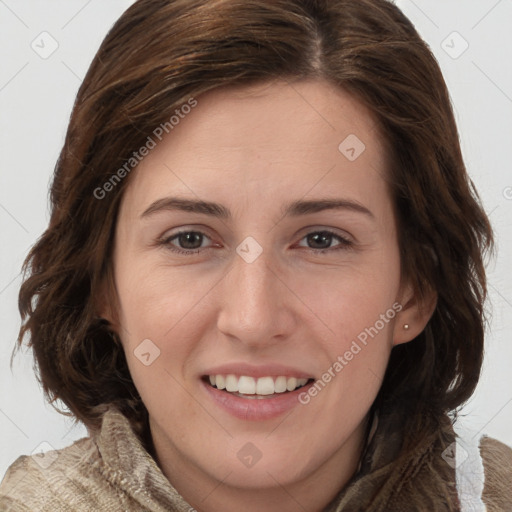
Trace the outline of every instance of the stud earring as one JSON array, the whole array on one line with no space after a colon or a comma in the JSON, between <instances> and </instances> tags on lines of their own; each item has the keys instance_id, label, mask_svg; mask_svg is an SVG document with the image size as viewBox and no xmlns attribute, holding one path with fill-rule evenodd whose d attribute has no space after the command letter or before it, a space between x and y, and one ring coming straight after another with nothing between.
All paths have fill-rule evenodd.
<instances>
[{"instance_id":1,"label":"stud earring","mask_svg":"<svg viewBox=\"0 0 512 512\"><path fill-rule=\"evenodd\" d=\"M406 330L410 329L409 328L409 324L404 324L403 328Z\"/></svg>"}]
</instances>

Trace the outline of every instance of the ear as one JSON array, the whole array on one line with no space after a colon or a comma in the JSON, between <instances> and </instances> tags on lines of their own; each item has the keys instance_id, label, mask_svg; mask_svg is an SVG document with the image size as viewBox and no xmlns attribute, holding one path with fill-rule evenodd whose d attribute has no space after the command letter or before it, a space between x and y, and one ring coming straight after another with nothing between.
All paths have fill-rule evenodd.
<instances>
[{"instance_id":1,"label":"ear","mask_svg":"<svg viewBox=\"0 0 512 512\"><path fill-rule=\"evenodd\" d=\"M423 297L419 297L414 291L411 285L408 282L402 289L396 301L403 306L400 312L396 315L393 333L393 345L396 345L408 342L417 337L425 328L436 308L438 295L434 290L425 291Z\"/></svg>"},{"instance_id":2,"label":"ear","mask_svg":"<svg viewBox=\"0 0 512 512\"><path fill-rule=\"evenodd\" d=\"M117 318L115 310L115 304L113 300L113 294L116 292L109 285L107 281L108 277L106 277L101 283L97 291L94 303L95 303L95 310L98 317L107 321L115 330L117 327Z\"/></svg>"}]
</instances>

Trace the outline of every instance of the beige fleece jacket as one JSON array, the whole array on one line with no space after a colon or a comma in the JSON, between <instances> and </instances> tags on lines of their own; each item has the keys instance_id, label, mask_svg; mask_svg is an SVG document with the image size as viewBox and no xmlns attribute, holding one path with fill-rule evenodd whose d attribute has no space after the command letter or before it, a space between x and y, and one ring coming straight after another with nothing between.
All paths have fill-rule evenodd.
<instances>
[{"instance_id":1,"label":"beige fleece jacket","mask_svg":"<svg viewBox=\"0 0 512 512\"><path fill-rule=\"evenodd\" d=\"M116 410L110 410L104 417L102 429L97 436L84 438L65 448L39 456L22 456L12 464L0 486L0 511L23 512L136 512L194 512L193 508L180 496L163 474L151 456L142 446L125 417ZM502 443L489 438L482 438L480 446L485 472L485 482L483 500L487 507L487 512L503 512L512 511L512 449Z\"/></svg>"}]
</instances>

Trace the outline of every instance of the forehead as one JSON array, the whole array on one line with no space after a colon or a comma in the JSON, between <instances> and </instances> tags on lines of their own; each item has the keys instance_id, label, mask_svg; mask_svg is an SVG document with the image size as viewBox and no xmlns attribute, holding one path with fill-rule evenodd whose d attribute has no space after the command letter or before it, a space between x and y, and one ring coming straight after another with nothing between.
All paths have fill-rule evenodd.
<instances>
[{"instance_id":1,"label":"forehead","mask_svg":"<svg viewBox=\"0 0 512 512\"><path fill-rule=\"evenodd\" d=\"M325 196L330 189L336 196L345 191L355 194L361 200L372 200L372 195L383 192L383 178L387 160L378 128L369 109L347 92L324 81L312 80L295 82L277 81L248 86L227 87L210 91L196 98L197 104L188 114L180 116L179 120L137 167L132 178L136 185L127 188L128 201L142 203L159 194L180 192L201 197L206 194L228 201L234 189L238 192L250 188L262 200L271 199L278 204L284 193L301 196L319 191Z\"/></svg>"}]
</instances>

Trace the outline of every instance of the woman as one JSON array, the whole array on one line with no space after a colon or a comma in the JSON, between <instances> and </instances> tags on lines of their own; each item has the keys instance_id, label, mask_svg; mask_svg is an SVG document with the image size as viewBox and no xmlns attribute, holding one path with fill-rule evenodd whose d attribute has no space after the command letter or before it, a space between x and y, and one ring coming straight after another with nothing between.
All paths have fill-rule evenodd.
<instances>
[{"instance_id":1,"label":"woman","mask_svg":"<svg viewBox=\"0 0 512 512\"><path fill-rule=\"evenodd\" d=\"M410 23L393 4L384 0L224 0L140 0L127 10L106 37L80 89L52 186L51 224L26 259L27 276L19 295L23 322L19 342L29 335L45 391L51 400L61 399L91 435L51 455L45 469L26 456L13 463L0 488L0 502L12 510L336 511L505 510L510 506L511 449L493 439L457 440L450 415L473 394L482 365L486 284L483 257L492 246L492 230L465 170L447 89L435 59Z\"/></svg>"}]
</instances>

